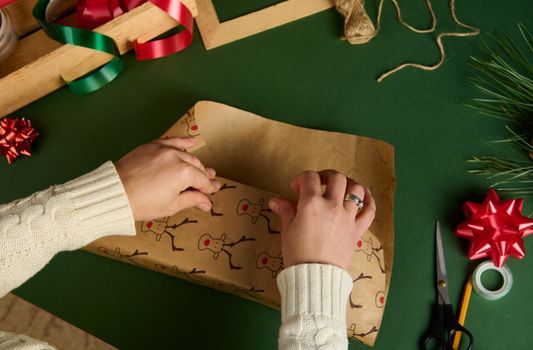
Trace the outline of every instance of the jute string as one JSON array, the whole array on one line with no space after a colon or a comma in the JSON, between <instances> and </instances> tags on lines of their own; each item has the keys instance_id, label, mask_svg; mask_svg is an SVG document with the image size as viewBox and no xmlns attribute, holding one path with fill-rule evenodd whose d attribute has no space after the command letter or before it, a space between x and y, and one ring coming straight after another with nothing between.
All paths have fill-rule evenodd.
<instances>
[{"instance_id":1,"label":"jute string","mask_svg":"<svg viewBox=\"0 0 533 350\"><path fill-rule=\"evenodd\" d=\"M381 22L382 11L384 0L379 1L376 25L373 24L364 7L364 0L336 0L336 7L339 13L345 18L344 29L344 37L350 44L363 44L369 41L376 36L379 31ZM461 22L456 16L455 7L455 0L450 0L450 9L453 21L460 27L468 29L468 32L444 32L437 35L436 42L440 52L440 58L438 62L432 65L426 65L410 62L402 64L380 75L377 80L379 82L405 68L411 67L427 71L431 71L440 67L444 62L446 56L442 40L445 37L465 37L478 35L480 31L479 29ZM419 29L412 26L405 22L402 17L400 7L397 0L391 0L396 10L398 21L404 26L410 30L417 33L430 33L434 32L437 24L436 16L429 0L425 0L431 19L431 26L426 29Z\"/></svg>"}]
</instances>

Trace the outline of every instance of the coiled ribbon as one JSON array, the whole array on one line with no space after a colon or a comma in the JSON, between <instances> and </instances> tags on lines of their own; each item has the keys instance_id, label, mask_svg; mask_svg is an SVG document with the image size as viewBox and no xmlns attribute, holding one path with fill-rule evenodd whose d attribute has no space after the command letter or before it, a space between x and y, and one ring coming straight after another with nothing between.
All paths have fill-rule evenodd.
<instances>
[{"instance_id":1,"label":"coiled ribbon","mask_svg":"<svg viewBox=\"0 0 533 350\"><path fill-rule=\"evenodd\" d=\"M137 59L140 60L148 60L163 57L181 51L191 44L193 36L193 17L190 11L181 1L175 0L149 0L152 4L156 6L180 23L185 28L182 32L165 38L142 43L136 40L133 44ZM107 22L120 15L133 9L146 2L146 0L79 0L77 8L77 12L78 26L82 28L93 29Z\"/></svg>"},{"instance_id":2,"label":"coiled ribbon","mask_svg":"<svg viewBox=\"0 0 533 350\"><path fill-rule=\"evenodd\" d=\"M17 38L15 34L14 29L8 15L3 11L5 10L0 9L0 62L6 59L14 50L17 42Z\"/></svg>"},{"instance_id":3,"label":"coiled ribbon","mask_svg":"<svg viewBox=\"0 0 533 350\"><path fill-rule=\"evenodd\" d=\"M123 64L116 43L111 37L92 31L49 22L47 18L51 17L48 13L48 8L51 3L51 0L39 0L33 10L33 15L37 20L47 35L51 38L61 43L84 47L104 52L113 55L112 59L107 63L89 75L73 81L65 81L71 91L81 94L95 91L108 83L117 77L123 68Z\"/></svg>"},{"instance_id":4,"label":"coiled ribbon","mask_svg":"<svg viewBox=\"0 0 533 350\"><path fill-rule=\"evenodd\" d=\"M134 43L134 47L138 60L146 60L164 57L177 52L181 51L187 47L192 43L193 33L193 17L190 11L182 2L175 0L148 0L153 4L167 13L184 27L184 30L177 34L172 35L166 38L141 43L136 40Z\"/></svg>"},{"instance_id":5,"label":"coiled ribbon","mask_svg":"<svg viewBox=\"0 0 533 350\"><path fill-rule=\"evenodd\" d=\"M86 76L73 81L64 81L73 92L82 94L97 90L111 81L119 75L123 67L118 48L114 40L110 37L90 30L146 2L146 0L96 0L80 0L77 7L79 28L49 22L48 8L51 3L57 0L39 0L34 9L33 14L49 37L61 43L85 47L111 54L113 58L103 66ZM191 44L193 35L193 16L189 9L179 0L150 0L150 2L167 13L184 27L183 31L165 38L142 43L135 39L133 44L138 60L145 60L159 58L181 51Z\"/></svg>"}]
</instances>

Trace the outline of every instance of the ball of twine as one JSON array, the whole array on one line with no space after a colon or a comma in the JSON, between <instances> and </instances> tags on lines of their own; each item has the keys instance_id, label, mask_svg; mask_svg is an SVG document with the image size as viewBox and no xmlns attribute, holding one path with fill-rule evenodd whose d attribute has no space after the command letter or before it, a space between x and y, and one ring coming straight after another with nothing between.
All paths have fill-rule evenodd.
<instances>
[{"instance_id":1,"label":"ball of twine","mask_svg":"<svg viewBox=\"0 0 533 350\"><path fill-rule=\"evenodd\" d=\"M373 24L366 11L364 5L364 0L335 0L335 5L338 12L345 18L344 25L344 39L350 43L356 45L366 43L376 36L380 28L382 9L384 0L379 1L376 25ZM442 38L447 37L461 37L474 36L479 34L479 29L461 22L457 17L455 11L455 0L450 0L450 10L453 21L460 27L470 30L467 32L444 32L439 34L436 38L436 43L440 53L440 58L438 62L431 65L427 65L409 62L400 65L380 75L376 80L379 82L405 68L410 67L428 71L434 70L440 67L444 62L446 56L442 42ZM431 24L429 28L423 29L419 29L412 26L405 22L402 17L400 7L397 0L390 0L395 7L398 20L403 26L416 33L431 33L435 31L437 21L430 0L426 0L426 5L431 18Z\"/></svg>"},{"instance_id":2,"label":"ball of twine","mask_svg":"<svg viewBox=\"0 0 533 350\"><path fill-rule=\"evenodd\" d=\"M351 44L363 44L371 40L377 33L377 31L374 25L370 19L364 7L364 0L337 0L336 5L337 11L345 18L344 27L344 38Z\"/></svg>"}]
</instances>

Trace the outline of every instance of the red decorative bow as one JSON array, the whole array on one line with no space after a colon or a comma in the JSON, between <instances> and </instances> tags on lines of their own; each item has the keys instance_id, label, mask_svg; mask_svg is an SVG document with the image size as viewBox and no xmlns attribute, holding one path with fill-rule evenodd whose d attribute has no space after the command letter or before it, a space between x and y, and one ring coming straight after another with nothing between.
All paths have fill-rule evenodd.
<instances>
[{"instance_id":1,"label":"red decorative bow","mask_svg":"<svg viewBox=\"0 0 533 350\"><path fill-rule=\"evenodd\" d=\"M173 18L185 28L179 33L160 39L141 43L136 40L132 43L138 60L147 60L164 57L182 50L186 48L192 43L193 35L193 16L189 9L179 0L78 0L77 7L77 20L79 28L93 29L135 8L148 1L159 8Z\"/></svg>"},{"instance_id":2,"label":"red decorative bow","mask_svg":"<svg viewBox=\"0 0 533 350\"><path fill-rule=\"evenodd\" d=\"M31 126L31 122L23 118L22 119L18 118L14 119L8 118L0 119L0 155L5 155L9 164L11 163L22 154L27 156L31 156L31 142L37 138L38 132Z\"/></svg>"},{"instance_id":3,"label":"red decorative bow","mask_svg":"<svg viewBox=\"0 0 533 350\"><path fill-rule=\"evenodd\" d=\"M490 189L488 194L483 203L466 202L463 207L463 210L467 220L456 227L456 235L470 240L470 244L469 259L474 260L489 257L497 267L501 267L510 255L518 259L524 258L525 250L523 242L524 237L533 233L533 220L521 214L523 203L523 199L513 199L501 201L494 189Z\"/></svg>"}]
</instances>

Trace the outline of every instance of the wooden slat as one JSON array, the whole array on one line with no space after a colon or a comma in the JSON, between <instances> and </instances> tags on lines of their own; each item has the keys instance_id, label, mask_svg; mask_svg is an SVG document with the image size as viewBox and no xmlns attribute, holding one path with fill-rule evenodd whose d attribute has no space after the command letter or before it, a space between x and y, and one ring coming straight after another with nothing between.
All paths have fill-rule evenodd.
<instances>
[{"instance_id":1,"label":"wooden slat","mask_svg":"<svg viewBox=\"0 0 533 350\"><path fill-rule=\"evenodd\" d=\"M17 69L0 79L0 118L42 97L64 85L63 77L68 80L72 80L82 76L104 64L110 59L110 55L97 51L77 46L65 45L58 47L56 42L45 37L41 30L21 40L19 47L9 61L1 64ZM149 40L177 26L177 22L166 13L150 3L145 3L137 8L99 27L95 31L108 35L116 41L121 54L132 49L132 42L136 39L143 40ZM191 11L195 17L197 13L195 0L183 0L183 2Z\"/></svg>"}]
</instances>

